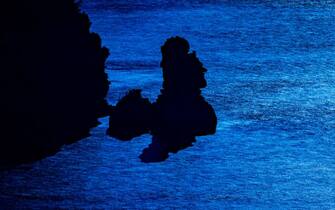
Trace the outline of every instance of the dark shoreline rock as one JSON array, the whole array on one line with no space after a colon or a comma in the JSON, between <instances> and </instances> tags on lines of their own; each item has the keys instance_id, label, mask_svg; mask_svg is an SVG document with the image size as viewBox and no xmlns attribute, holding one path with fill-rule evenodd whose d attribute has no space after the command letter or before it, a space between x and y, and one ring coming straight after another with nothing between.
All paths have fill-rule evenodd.
<instances>
[{"instance_id":1,"label":"dark shoreline rock","mask_svg":"<svg viewBox=\"0 0 335 210\"><path fill-rule=\"evenodd\" d=\"M109 54L108 49L101 46L101 38L96 34L90 32L90 24L88 16L80 11L79 6L74 0L59 0L55 1L33 0L29 1L5 0L0 7L0 22L1 26L0 41L0 93L2 97L0 103L1 124L0 129L0 167L9 166L39 159L47 155L54 154L62 145L72 143L89 135L89 130L98 124L97 118L107 114L109 108L105 99L109 86L107 76L104 71L105 67L105 62Z\"/></svg>"}]
</instances>

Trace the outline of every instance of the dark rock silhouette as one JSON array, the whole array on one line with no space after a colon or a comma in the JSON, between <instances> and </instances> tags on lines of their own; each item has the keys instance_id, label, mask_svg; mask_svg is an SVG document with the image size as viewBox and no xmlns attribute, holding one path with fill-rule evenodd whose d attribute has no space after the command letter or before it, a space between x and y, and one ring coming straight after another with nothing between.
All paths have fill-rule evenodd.
<instances>
[{"instance_id":1,"label":"dark rock silhouette","mask_svg":"<svg viewBox=\"0 0 335 210\"><path fill-rule=\"evenodd\" d=\"M110 115L110 126L106 133L112 136L121 140L130 140L135 137L149 132L151 127L152 119L152 106L149 100L142 97L141 94L141 90L131 90L119 101L113 109Z\"/></svg>"},{"instance_id":2,"label":"dark rock silhouette","mask_svg":"<svg viewBox=\"0 0 335 210\"><path fill-rule=\"evenodd\" d=\"M201 95L201 88L207 87L206 81L203 74L207 71L196 56L195 52L189 53L190 47L186 39L178 37L174 37L167 40L161 49L162 53L162 59L161 66L163 70L164 83L161 93L156 102L152 104L152 111L148 117L144 115L139 116L136 112L141 113L148 112L146 109L151 106L147 105L145 109L137 107L131 115L135 116L136 124L151 125L149 130L153 136L152 141L148 148L144 149L140 157L143 162L157 162L165 160L170 152L175 153L180 150L191 146L195 140L195 136L214 134L216 131L217 120L214 109L205 100ZM128 107L138 106L126 97L120 100L124 100L128 102ZM126 133L134 129L130 126L124 126L122 132ZM122 119L132 121L132 116L128 115ZM116 124L111 123L110 128L118 129ZM113 119L113 113L111 116L111 122L118 121ZM152 119L151 123L147 123L147 119ZM122 118L120 114L117 118ZM143 122L141 123L141 117Z\"/></svg>"},{"instance_id":3,"label":"dark rock silhouette","mask_svg":"<svg viewBox=\"0 0 335 210\"><path fill-rule=\"evenodd\" d=\"M108 107L105 98L109 84L104 69L105 61L109 54L107 49L101 46L101 41L98 35L90 32L90 23L87 15L81 12L78 4L71 0L59 0L55 1L35 0L28 1L6 0L0 4L0 23L1 27L0 40L0 92L1 96L0 107L1 118L0 135L0 167L35 160L57 151L61 145L72 142L89 135L89 129L97 125L97 117L107 114Z\"/></svg>"}]
</instances>

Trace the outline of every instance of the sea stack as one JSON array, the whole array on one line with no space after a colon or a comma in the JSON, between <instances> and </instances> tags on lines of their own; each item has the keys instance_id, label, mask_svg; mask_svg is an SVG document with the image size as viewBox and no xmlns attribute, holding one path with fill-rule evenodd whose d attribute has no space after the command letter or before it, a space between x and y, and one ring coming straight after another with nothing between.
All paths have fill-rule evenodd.
<instances>
[{"instance_id":1,"label":"sea stack","mask_svg":"<svg viewBox=\"0 0 335 210\"><path fill-rule=\"evenodd\" d=\"M39 0L24 1L14 0L5 0L1 3L0 12L0 23L1 27L0 40L0 92L1 96L0 107L1 122L0 131L0 167L7 166L39 159L55 152L64 144L70 143L89 135L90 128L96 126L98 117L107 114L108 107L105 98L109 85L104 69L106 59L109 53L107 49L101 46L101 41L98 35L90 32L90 22L88 16L80 11L78 3L73 0L55 0L51 1Z\"/></svg>"},{"instance_id":2,"label":"sea stack","mask_svg":"<svg viewBox=\"0 0 335 210\"><path fill-rule=\"evenodd\" d=\"M190 52L190 47L188 41L180 37L174 37L167 40L165 44L161 47L162 57L161 65L163 72L163 87L157 101L151 104L148 99L142 97L140 90L132 90L123 98L116 105L110 115L110 127L106 133L121 140L129 140L136 136L148 133L152 134L152 142L148 148L144 149L140 157L143 162L157 162L165 160L170 152L175 153L180 150L192 145L196 136L214 134L216 131L217 118L214 110L210 104L201 96L201 89L206 87L207 85L204 75L207 70L203 66L197 57L195 52Z\"/></svg>"},{"instance_id":3,"label":"sea stack","mask_svg":"<svg viewBox=\"0 0 335 210\"><path fill-rule=\"evenodd\" d=\"M199 136L213 134L216 132L216 128L217 120L215 112L211 105L201 96L201 89L206 87L207 85L204 75L207 70L203 66L197 57L195 52L190 52L190 47L188 41L180 37L174 37L167 40L161 48L162 56L161 67L163 71L163 87L157 101L153 104L154 114L154 122L151 131L153 137L152 143L145 149L140 157L144 162L155 162L165 160L168 156L169 151L175 153L180 150L192 145L195 140L195 136Z\"/></svg>"}]
</instances>

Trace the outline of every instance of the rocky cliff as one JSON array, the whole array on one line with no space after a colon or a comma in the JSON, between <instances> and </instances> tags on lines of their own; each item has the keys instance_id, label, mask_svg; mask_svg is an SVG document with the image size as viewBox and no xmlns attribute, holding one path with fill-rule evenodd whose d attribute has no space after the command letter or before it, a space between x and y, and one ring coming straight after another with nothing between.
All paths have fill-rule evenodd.
<instances>
[{"instance_id":1,"label":"rocky cliff","mask_svg":"<svg viewBox=\"0 0 335 210\"><path fill-rule=\"evenodd\" d=\"M88 16L80 11L78 3L71 0L33 0L29 1L5 0L0 3L0 24L1 28L0 39L0 119L1 123L0 130L0 165L5 166L35 160L57 151L61 145L72 142L89 135L89 129L97 125L97 118L106 113L107 105L105 98L109 85L104 69L105 61L109 53L107 49L101 46L101 40L97 34L90 32L90 22Z\"/></svg>"}]
</instances>

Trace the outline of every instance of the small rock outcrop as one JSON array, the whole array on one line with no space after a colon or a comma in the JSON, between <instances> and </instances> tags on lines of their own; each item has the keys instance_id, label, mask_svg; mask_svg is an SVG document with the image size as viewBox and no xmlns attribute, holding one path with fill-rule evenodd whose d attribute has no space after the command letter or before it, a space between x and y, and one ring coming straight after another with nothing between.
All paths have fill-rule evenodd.
<instances>
[{"instance_id":1,"label":"small rock outcrop","mask_svg":"<svg viewBox=\"0 0 335 210\"><path fill-rule=\"evenodd\" d=\"M149 132L151 127L152 119L152 105L149 100L141 96L141 90L136 89L128 92L116 105L112 110L110 117L109 127L107 131L107 134L121 140L130 140L133 138Z\"/></svg>"},{"instance_id":2,"label":"small rock outcrop","mask_svg":"<svg viewBox=\"0 0 335 210\"><path fill-rule=\"evenodd\" d=\"M139 124L150 125L150 128L146 130L152 134L152 142L142 153L140 157L143 162L157 162L165 160L170 152L175 153L180 150L191 146L197 136L213 134L216 132L216 128L217 120L215 112L211 105L201 96L201 89L207 86L204 75L207 70L203 66L197 57L195 52L189 52L190 48L189 43L185 39L178 37L174 37L167 40L165 44L161 47L162 57L161 65L163 72L163 87L157 100L151 106L147 105L145 110L139 106L132 110L137 113L132 113L133 118L128 115L122 119L137 122L131 124ZM127 134L126 130L133 131L133 127L123 126L123 132ZM129 102L128 107L137 105L125 97L121 101L125 100ZM138 113L147 113L149 106L152 110L147 116L142 114L140 118ZM113 113L111 119L110 130L114 125L117 130L117 125L113 123ZM148 118L153 121L151 123L147 122ZM142 98L139 94L136 98ZM117 118L123 118L119 114Z\"/></svg>"},{"instance_id":3,"label":"small rock outcrop","mask_svg":"<svg viewBox=\"0 0 335 210\"><path fill-rule=\"evenodd\" d=\"M104 71L105 63L109 53L107 49L101 46L101 41L98 35L90 32L90 22L88 16L80 11L78 3L73 0L54 0L50 1L40 0L23 1L15 0L3 0L0 6L0 23L1 27L0 40L0 92L1 96L0 107L1 124L0 129L1 136L0 141L0 167L35 160L55 152L64 144L70 143L89 135L89 129L97 125L97 118L108 113L108 107L105 99L109 86L107 76Z\"/></svg>"}]
</instances>

